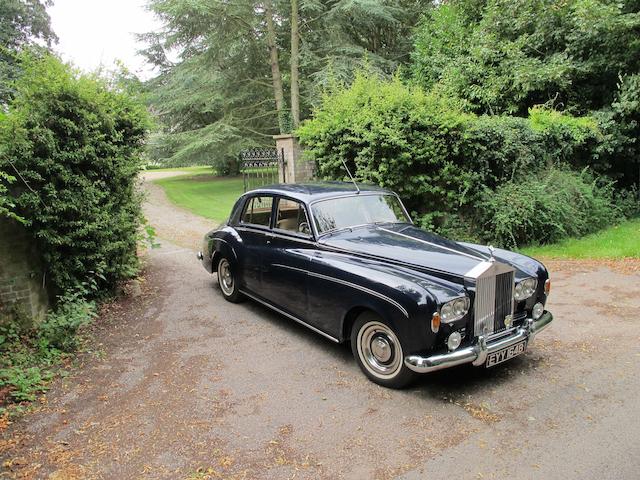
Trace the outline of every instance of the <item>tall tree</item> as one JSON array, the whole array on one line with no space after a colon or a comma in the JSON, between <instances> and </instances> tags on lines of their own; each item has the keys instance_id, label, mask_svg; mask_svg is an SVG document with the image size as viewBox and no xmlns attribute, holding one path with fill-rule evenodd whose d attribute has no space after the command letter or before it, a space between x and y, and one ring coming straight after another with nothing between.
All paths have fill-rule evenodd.
<instances>
[{"instance_id":1,"label":"tall tree","mask_svg":"<svg viewBox=\"0 0 640 480\"><path fill-rule=\"evenodd\" d=\"M283 133L286 127L285 127L283 118L285 106L284 101L284 93L282 81L282 76L280 70L276 34L273 17L273 9L271 0L266 0L264 6L266 25L266 37L270 55L271 71L275 102L278 115L280 132Z\"/></svg>"},{"instance_id":2,"label":"tall tree","mask_svg":"<svg viewBox=\"0 0 640 480\"><path fill-rule=\"evenodd\" d=\"M294 129L298 127L300 122L300 102L299 79L299 46L300 42L299 29L299 13L298 0L291 0L291 53L290 57L291 77L291 115L292 125Z\"/></svg>"},{"instance_id":3,"label":"tall tree","mask_svg":"<svg viewBox=\"0 0 640 480\"><path fill-rule=\"evenodd\" d=\"M237 0L233 2L212 2L208 0L150 0L148 6L164 24L161 31L145 35L151 46L144 51L150 62L159 67L161 74L150 82L151 103L162 126L151 145L151 158L174 163L210 162L231 166L239 149L245 145L271 143L271 135L289 130L309 114L311 107L331 78L348 81L357 67L366 59L372 69L388 75L408 61L412 46L410 33L423 9L431 4L425 0L295 0Z\"/></svg>"},{"instance_id":4,"label":"tall tree","mask_svg":"<svg viewBox=\"0 0 640 480\"><path fill-rule=\"evenodd\" d=\"M48 48L53 43L57 42L57 38L51 27L50 18L46 11L46 7L52 4L51 0L40 1L36 0L1 0L0 5L0 104L5 104L11 97L13 93L10 83L18 76L20 69L18 64L17 53L24 48Z\"/></svg>"}]
</instances>

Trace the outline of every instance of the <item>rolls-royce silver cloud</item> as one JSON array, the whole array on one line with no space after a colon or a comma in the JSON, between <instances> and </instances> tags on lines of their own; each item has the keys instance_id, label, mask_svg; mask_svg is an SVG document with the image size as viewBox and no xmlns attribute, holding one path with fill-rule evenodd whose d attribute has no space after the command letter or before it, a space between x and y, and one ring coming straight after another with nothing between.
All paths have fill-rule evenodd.
<instances>
[{"instance_id":1,"label":"rolls-royce silver cloud","mask_svg":"<svg viewBox=\"0 0 640 480\"><path fill-rule=\"evenodd\" d=\"M391 191L371 186L354 187L350 182L269 185L246 193L236 203L227 222L206 234L199 257L208 273L216 273L222 296L231 303L247 298L257 301L335 342L348 342L358 365L368 378L381 385L394 388L405 387L416 375L464 364L491 367L524 353L537 334L551 323L553 316L544 308L550 289L549 273L540 262L521 254L476 244L452 241L414 226L399 197Z\"/></svg>"}]
</instances>

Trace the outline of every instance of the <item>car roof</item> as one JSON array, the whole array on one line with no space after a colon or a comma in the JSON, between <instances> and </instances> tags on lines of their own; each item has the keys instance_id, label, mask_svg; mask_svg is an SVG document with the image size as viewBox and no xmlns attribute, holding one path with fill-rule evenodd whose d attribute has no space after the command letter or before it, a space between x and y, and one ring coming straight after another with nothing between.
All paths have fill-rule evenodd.
<instances>
[{"instance_id":1,"label":"car roof","mask_svg":"<svg viewBox=\"0 0 640 480\"><path fill-rule=\"evenodd\" d=\"M278 184L263 186L247 192L243 195L268 194L284 195L308 203L316 200L335 197L351 193L356 193L356 188L352 182L326 181L322 182L305 183L287 184ZM389 190L373 185L357 183L361 193L365 194L370 193L394 193Z\"/></svg>"}]
</instances>

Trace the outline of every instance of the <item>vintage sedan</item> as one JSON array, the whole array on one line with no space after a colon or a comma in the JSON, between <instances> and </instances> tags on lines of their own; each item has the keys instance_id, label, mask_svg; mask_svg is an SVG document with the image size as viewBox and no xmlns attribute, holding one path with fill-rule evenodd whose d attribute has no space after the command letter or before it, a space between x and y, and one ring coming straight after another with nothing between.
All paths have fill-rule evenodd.
<instances>
[{"instance_id":1,"label":"vintage sedan","mask_svg":"<svg viewBox=\"0 0 640 480\"><path fill-rule=\"evenodd\" d=\"M398 389L406 385L418 374L464 364L491 367L523 353L540 331L549 325L553 317L544 307L551 287L548 272L540 262L521 254L476 244L452 241L414 226L399 197L391 191L371 186L354 187L353 183L321 183L273 185L247 192L238 199L226 224L206 234L199 257L208 273L216 273L221 292L226 300L236 302L247 296L335 342L349 342L354 356L365 375L380 385Z\"/></svg>"}]
</instances>

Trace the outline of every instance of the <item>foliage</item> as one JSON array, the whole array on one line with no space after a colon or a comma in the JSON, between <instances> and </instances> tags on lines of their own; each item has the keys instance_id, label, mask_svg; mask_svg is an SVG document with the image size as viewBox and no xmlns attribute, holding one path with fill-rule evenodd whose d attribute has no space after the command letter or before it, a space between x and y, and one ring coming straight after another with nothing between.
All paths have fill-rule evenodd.
<instances>
[{"instance_id":1,"label":"foliage","mask_svg":"<svg viewBox=\"0 0 640 480\"><path fill-rule=\"evenodd\" d=\"M149 83L151 105L159 120L160 128L153 136L148 147L151 159L168 165L213 164L220 173L237 173L237 151L250 146L272 144L271 135L288 130L291 123L288 105L278 115L268 37L267 13L272 12L276 55L284 90L291 89L291 3L278 0L271 2L240 1L236 2L211 2L203 0L150 0L148 6L164 25L161 31L143 36L151 45L145 52L150 62L161 70L161 74ZM413 1L402 0L328 1L302 0L299 5L301 48L299 56L301 115L306 116L322 88L334 78L351 80L355 67L366 58L372 69L388 74L408 62L412 44L410 33L420 14L431 3L425 0ZM174 63L169 56L178 57Z\"/></svg>"},{"instance_id":2,"label":"foliage","mask_svg":"<svg viewBox=\"0 0 640 480\"><path fill-rule=\"evenodd\" d=\"M640 15L637 2L605 0L546 0L535 2L528 0L455 0L443 3L427 12L416 33L412 72L415 79L428 89L436 85L439 90L465 100L468 107L476 111L493 114L504 113L526 115L528 109L537 104L550 104L581 114L608 106L613 100L619 75L638 73L640 66Z\"/></svg>"},{"instance_id":3,"label":"foliage","mask_svg":"<svg viewBox=\"0 0 640 480\"><path fill-rule=\"evenodd\" d=\"M640 73L622 78L617 90L616 97L610 108L602 111L597 114L601 129L604 134L604 141L594 150L594 156L610 176L615 179L620 187L630 188L634 183L636 188L640 187Z\"/></svg>"},{"instance_id":4,"label":"foliage","mask_svg":"<svg viewBox=\"0 0 640 480\"><path fill-rule=\"evenodd\" d=\"M581 238L570 238L551 245L523 248L523 253L537 258L541 257L554 258L596 258L609 259L640 258L640 219L625 221Z\"/></svg>"},{"instance_id":5,"label":"foliage","mask_svg":"<svg viewBox=\"0 0 640 480\"><path fill-rule=\"evenodd\" d=\"M325 178L347 178L342 162L343 158L359 181L371 182L397 191L410 209L421 213L430 212L435 220L447 209L454 208L466 200L464 195L478 180L478 174L468 165L463 165L459 150L466 126L472 116L462 113L441 97L426 94L419 88L405 86L397 76L389 82L381 80L372 75L360 73L349 88L338 87L326 94L321 108L315 111L313 119L305 123L297 132L306 148L307 157L317 162L318 174Z\"/></svg>"},{"instance_id":6,"label":"foliage","mask_svg":"<svg viewBox=\"0 0 640 480\"><path fill-rule=\"evenodd\" d=\"M56 309L48 313L46 320L38 326L38 335L39 345L41 349L49 349L53 348L65 352L71 352L77 349L77 339L76 334L79 328L89 322L95 315L95 303L84 300L87 292L82 289L78 289L74 291L68 292L58 298Z\"/></svg>"},{"instance_id":7,"label":"foliage","mask_svg":"<svg viewBox=\"0 0 640 480\"><path fill-rule=\"evenodd\" d=\"M24 402L35 400L37 394L46 391L49 380L55 375L57 366L67 353L75 351L78 346L77 329L87 323L95 316L95 304L83 300L84 292L79 290L64 296L58 303L58 308L50 312L42 323L35 327L27 327L19 322L15 322L0 326L0 390L6 389L11 401ZM3 403L9 403L9 399L5 398ZM2 409L2 399L0 399L0 412Z\"/></svg>"},{"instance_id":8,"label":"foliage","mask_svg":"<svg viewBox=\"0 0 640 480\"><path fill-rule=\"evenodd\" d=\"M24 223L24 219L15 214L14 209L15 209L15 205L9 193L9 185L15 182L15 177L4 172L0 171L0 217L4 216Z\"/></svg>"},{"instance_id":9,"label":"foliage","mask_svg":"<svg viewBox=\"0 0 640 480\"><path fill-rule=\"evenodd\" d=\"M540 175L516 181L510 181L498 186L495 190L486 189L482 202L478 206L478 215L480 226L484 231L484 237L507 247L514 247L532 243L552 243L564 238L580 236L593 232L613 223L619 219L619 213L613 205L613 189L610 183L600 184L584 171L581 173L553 168Z\"/></svg>"},{"instance_id":10,"label":"foliage","mask_svg":"<svg viewBox=\"0 0 640 480\"><path fill-rule=\"evenodd\" d=\"M96 285L92 293L111 288L118 280L134 275L138 266L136 247L141 216L140 197L135 188L136 176L141 167L141 152L147 126L147 116L144 107L124 92L110 90L100 79L79 75L53 56L27 57L23 60L24 75L16 83L16 95L0 124L0 171L21 173L11 189L17 213L24 218L31 233L37 241L48 281L53 293L63 293L80 285Z\"/></svg>"},{"instance_id":11,"label":"foliage","mask_svg":"<svg viewBox=\"0 0 640 480\"><path fill-rule=\"evenodd\" d=\"M350 87L337 87L326 94L321 108L315 111L313 118L302 125L298 133L307 150L306 155L317 163L319 175L325 178L343 179L347 176L342 163L343 158L358 180L377 184L397 191L420 225L460 239L487 239L503 244L514 241L504 233L512 212L506 213L507 218L489 228L490 212L498 213L498 205L488 201L493 191L503 200L512 192L524 191L529 183L535 184L541 175L546 179L541 185L557 180L555 186L578 188L559 173L547 178L545 172L554 171L556 166L565 165L583 168L584 155L600 135L597 124L593 118L576 118L543 108L532 109L530 118L477 115L462 112L459 105L432 92L426 93L416 86L407 86L397 77L387 82L367 73L360 73ZM558 235L534 229L528 241L547 241L556 239ZM565 235L577 230L567 226ZM567 180L566 185L559 185L560 180ZM476 220L480 214L482 222Z\"/></svg>"},{"instance_id":12,"label":"foliage","mask_svg":"<svg viewBox=\"0 0 640 480\"><path fill-rule=\"evenodd\" d=\"M49 46L57 40L55 33L51 29L49 17L45 8L51 4L50 0L41 1L37 0L3 0L0 4L0 105L6 105L13 95L12 83L19 75L21 71L19 63L18 53L23 49L28 48L42 50L42 44Z\"/></svg>"}]
</instances>

